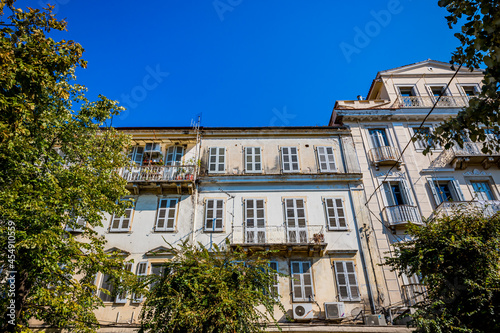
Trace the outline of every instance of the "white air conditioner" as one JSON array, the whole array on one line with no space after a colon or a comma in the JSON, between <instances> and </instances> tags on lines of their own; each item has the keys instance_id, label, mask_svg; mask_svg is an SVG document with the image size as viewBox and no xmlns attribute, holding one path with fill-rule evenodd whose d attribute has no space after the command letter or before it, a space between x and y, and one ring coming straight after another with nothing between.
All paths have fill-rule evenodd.
<instances>
[{"instance_id":1,"label":"white air conditioner","mask_svg":"<svg viewBox=\"0 0 500 333\"><path fill-rule=\"evenodd\" d=\"M385 317L381 314L377 314L379 315L369 315L365 316L365 325L370 326L386 326L387 324L385 320Z\"/></svg>"},{"instance_id":2,"label":"white air conditioner","mask_svg":"<svg viewBox=\"0 0 500 333\"><path fill-rule=\"evenodd\" d=\"M299 320L303 320L312 319L314 318L313 314L312 303L296 303L298 304L293 304L293 319Z\"/></svg>"},{"instance_id":3,"label":"white air conditioner","mask_svg":"<svg viewBox=\"0 0 500 333\"><path fill-rule=\"evenodd\" d=\"M324 303L325 315L326 319L329 320L340 319L345 318L346 314L345 313L345 307L343 302L326 302Z\"/></svg>"}]
</instances>

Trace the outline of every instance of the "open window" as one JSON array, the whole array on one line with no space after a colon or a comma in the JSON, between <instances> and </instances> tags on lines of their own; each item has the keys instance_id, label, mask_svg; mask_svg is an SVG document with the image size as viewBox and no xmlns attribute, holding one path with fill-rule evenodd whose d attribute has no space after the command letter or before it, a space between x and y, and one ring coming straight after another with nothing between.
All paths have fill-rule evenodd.
<instances>
[{"instance_id":1,"label":"open window","mask_svg":"<svg viewBox=\"0 0 500 333\"><path fill-rule=\"evenodd\" d=\"M452 178L427 178L427 181L437 207L444 202L458 202L465 201L464 197L457 180Z\"/></svg>"}]
</instances>

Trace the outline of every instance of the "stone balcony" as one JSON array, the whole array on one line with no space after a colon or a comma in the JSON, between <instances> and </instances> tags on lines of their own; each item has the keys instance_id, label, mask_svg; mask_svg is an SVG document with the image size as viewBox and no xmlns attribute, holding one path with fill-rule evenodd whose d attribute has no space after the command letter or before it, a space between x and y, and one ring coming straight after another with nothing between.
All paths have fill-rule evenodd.
<instances>
[{"instance_id":1,"label":"stone balcony","mask_svg":"<svg viewBox=\"0 0 500 333\"><path fill-rule=\"evenodd\" d=\"M500 165L500 152L494 152L489 154L482 152L483 142L465 142L463 147L461 148L457 145L450 149L443 150L432 163L431 167L443 167L450 166L454 168L463 170L472 165L482 165L484 169L488 169L493 165Z\"/></svg>"},{"instance_id":2,"label":"stone balcony","mask_svg":"<svg viewBox=\"0 0 500 333\"><path fill-rule=\"evenodd\" d=\"M178 194L180 194L186 189L191 194L196 178L196 165L190 165L168 166L162 165L154 165L150 166L142 166L122 168L120 171L120 175L128 182L127 187L134 190L137 195L139 190L144 189L158 188L161 190L171 188L175 188Z\"/></svg>"},{"instance_id":3,"label":"stone balcony","mask_svg":"<svg viewBox=\"0 0 500 333\"><path fill-rule=\"evenodd\" d=\"M432 96L399 96L398 99L399 108L432 108L437 101L438 97ZM438 108L463 108L469 106L469 98L465 96L441 96L435 107Z\"/></svg>"}]
</instances>

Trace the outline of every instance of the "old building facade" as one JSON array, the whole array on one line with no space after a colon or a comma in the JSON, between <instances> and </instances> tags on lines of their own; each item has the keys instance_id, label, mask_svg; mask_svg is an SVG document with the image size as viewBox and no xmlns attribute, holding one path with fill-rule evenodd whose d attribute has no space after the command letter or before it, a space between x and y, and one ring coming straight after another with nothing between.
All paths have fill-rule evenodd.
<instances>
[{"instance_id":1,"label":"old building facade","mask_svg":"<svg viewBox=\"0 0 500 333\"><path fill-rule=\"evenodd\" d=\"M497 185L500 180L498 165L499 156L481 153L482 143L466 142L463 148L457 146L447 150L437 146L432 149L432 154L423 155L423 151L431 142L418 140L413 143L411 139L416 132L429 133L440 122L454 116L480 91L483 74L481 70L470 71L466 69L454 70L446 63L429 60L379 72L372 84L366 98L352 101L336 101L330 124L344 124L350 128L363 175L363 182L366 194L367 206L370 212L370 247L378 253L374 264L383 263L386 256L390 256L391 244L406 240L405 229L408 223L421 224L440 213L450 213L454 207L479 207L489 214L499 209L499 194ZM383 267L377 285L382 296L381 302L395 313L403 311L420 299L425 290L420 286L418 276L406 276L398 277L397 272L391 272L389 267ZM492 136L499 135L490 130Z\"/></svg>"}]
</instances>

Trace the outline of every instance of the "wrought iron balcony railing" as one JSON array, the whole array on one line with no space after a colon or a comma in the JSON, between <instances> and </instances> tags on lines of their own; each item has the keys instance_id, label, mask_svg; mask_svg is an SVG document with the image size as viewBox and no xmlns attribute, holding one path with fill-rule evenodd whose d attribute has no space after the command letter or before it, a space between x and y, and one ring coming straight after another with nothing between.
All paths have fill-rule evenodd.
<instances>
[{"instance_id":1,"label":"wrought iron balcony railing","mask_svg":"<svg viewBox=\"0 0 500 333\"><path fill-rule=\"evenodd\" d=\"M309 225L302 227L287 227L283 225L276 226L254 227L251 228L240 225L241 226L234 226L231 238L231 244L251 245L278 244L321 244L325 242L324 237L324 225Z\"/></svg>"},{"instance_id":2,"label":"wrought iron balcony railing","mask_svg":"<svg viewBox=\"0 0 500 333\"><path fill-rule=\"evenodd\" d=\"M430 96L399 96L399 104L400 108L429 108L433 107L434 103L437 101L438 97ZM469 105L469 98L461 96L441 96L435 107L445 108L449 108L466 107Z\"/></svg>"},{"instance_id":3,"label":"wrought iron balcony railing","mask_svg":"<svg viewBox=\"0 0 500 333\"><path fill-rule=\"evenodd\" d=\"M194 165L183 165L179 166L143 166L122 168L120 172L121 176L130 182L166 181L194 181L196 177L195 171L196 169Z\"/></svg>"},{"instance_id":4,"label":"wrought iron balcony railing","mask_svg":"<svg viewBox=\"0 0 500 333\"><path fill-rule=\"evenodd\" d=\"M389 226L403 225L408 223L421 224L422 220L417 207L409 205L395 205L393 206L386 206L383 210L384 219Z\"/></svg>"}]
</instances>

